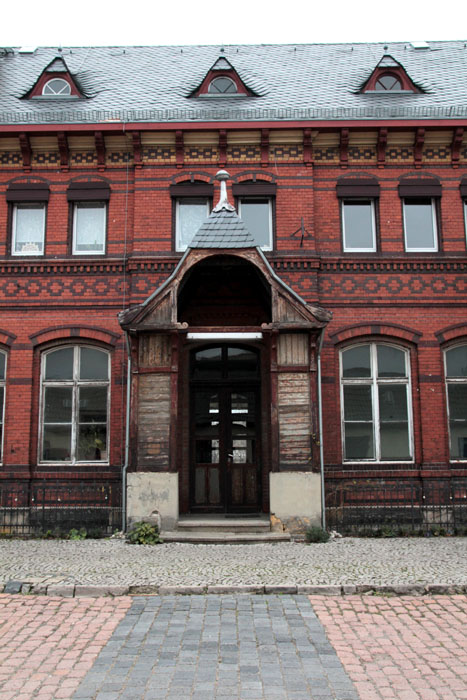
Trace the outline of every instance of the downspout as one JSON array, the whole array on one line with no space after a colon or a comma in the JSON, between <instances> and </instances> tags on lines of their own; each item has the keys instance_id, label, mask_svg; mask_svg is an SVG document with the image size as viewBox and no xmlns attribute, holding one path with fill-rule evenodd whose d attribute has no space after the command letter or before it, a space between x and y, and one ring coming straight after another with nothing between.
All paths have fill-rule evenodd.
<instances>
[{"instance_id":1,"label":"downspout","mask_svg":"<svg viewBox=\"0 0 467 700\"><path fill-rule=\"evenodd\" d=\"M324 459L323 436L322 398L321 364L321 353L324 339L325 327L321 331L320 337L318 345L317 358L318 390L318 406L319 428L319 444L320 464L321 486L321 518L322 530L326 529L325 491L324 474Z\"/></svg>"},{"instance_id":2,"label":"downspout","mask_svg":"<svg viewBox=\"0 0 467 700\"><path fill-rule=\"evenodd\" d=\"M131 350L128 333L129 332L125 331L125 338L128 356L127 365L127 395L126 402L125 435L125 440L124 463L122 473L122 531L126 533L127 505L127 471L129 464L129 449L130 427L131 386Z\"/></svg>"}]
</instances>

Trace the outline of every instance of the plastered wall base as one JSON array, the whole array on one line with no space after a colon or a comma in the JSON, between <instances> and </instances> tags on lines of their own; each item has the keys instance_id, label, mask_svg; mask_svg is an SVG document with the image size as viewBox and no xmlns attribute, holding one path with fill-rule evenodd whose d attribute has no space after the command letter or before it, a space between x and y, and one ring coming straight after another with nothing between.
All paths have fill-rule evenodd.
<instances>
[{"instance_id":1,"label":"plastered wall base","mask_svg":"<svg viewBox=\"0 0 467 700\"><path fill-rule=\"evenodd\" d=\"M293 534L303 534L310 525L321 525L321 475L309 472L270 472L270 502L271 528L276 531L287 531Z\"/></svg>"},{"instance_id":2,"label":"plastered wall base","mask_svg":"<svg viewBox=\"0 0 467 700\"><path fill-rule=\"evenodd\" d=\"M127 526L149 516L156 510L161 516L161 528L165 530L174 530L177 524L179 515L179 498L178 473L159 473L139 472L127 474Z\"/></svg>"}]
</instances>

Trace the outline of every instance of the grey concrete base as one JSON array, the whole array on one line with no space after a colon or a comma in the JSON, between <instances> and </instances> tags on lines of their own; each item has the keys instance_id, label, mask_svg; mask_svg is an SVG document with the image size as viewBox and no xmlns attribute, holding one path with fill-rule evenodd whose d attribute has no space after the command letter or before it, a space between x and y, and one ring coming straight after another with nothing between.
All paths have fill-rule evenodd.
<instances>
[{"instance_id":1,"label":"grey concrete base","mask_svg":"<svg viewBox=\"0 0 467 700\"><path fill-rule=\"evenodd\" d=\"M169 531L173 530L178 520L179 512L179 497L178 474L174 473L150 472L137 472L127 474L127 525L140 521L156 513L160 515L162 529Z\"/></svg>"},{"instance_id":2,"label":"grey concrete base","mask_svg":"<svg viewBox=\"0 0 467 700\"><path fill-rule=\"evenodd\" d=\"M310 525L321 525L321 475L309 472L270 472L270 498L271 528L275 531L285 531L295 534L303 534Z\"/></svg>"}]
</instances>

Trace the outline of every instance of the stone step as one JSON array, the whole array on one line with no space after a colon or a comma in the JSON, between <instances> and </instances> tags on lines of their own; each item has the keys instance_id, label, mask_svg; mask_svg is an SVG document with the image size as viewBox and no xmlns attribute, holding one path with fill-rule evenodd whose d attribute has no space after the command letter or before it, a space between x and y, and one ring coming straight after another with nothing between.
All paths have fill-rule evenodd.
<instances>
[{"instance_id":1,"label":"stone step","mask_svg":"<svg viewBox=\"0 0 467 700\"><path fill-rule=\"evenodd\" d=\"M192 532L219 533L223 532L238 533L260 533L265 534L270 532L270 522L269 517L239 518L211 517L195 517L181 518L178 521L176 530L187 533Z\"/></svg>"},{"instance_id":2,"label":"stone step","mask_svg":"<svg viewBox=\"0 0 467 700\"><path fill-rule=\"evenodd\" d=\"M205 528L188 530L183 528L178 530L168 531L161 531L161 537L164 542L192 543L201 544L248 544L269 543L290 541L290 534L282 532L272 532L269 530L265 532L238 531L223 529L220 531L206 531Z\"/></svg>"}]
</instances>

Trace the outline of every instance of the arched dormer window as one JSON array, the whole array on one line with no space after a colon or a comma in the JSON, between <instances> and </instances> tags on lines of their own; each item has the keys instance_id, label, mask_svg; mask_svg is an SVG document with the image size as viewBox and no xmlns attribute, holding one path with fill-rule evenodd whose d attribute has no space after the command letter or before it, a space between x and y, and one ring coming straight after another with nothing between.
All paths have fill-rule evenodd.
<instances>
[{"instance_id":1,"label":"arched dormer window","mask_svg":"<svg viewBox=\"0 0 467 700\"><path fill-rule=\"evenodd\" d=\"M66 97L71 95L71 86L65 79L61 78L53 78L44 84L42 91L42 95L48 97Z\"/></svg>"},{"instance_id":2,"label":"arched dormer window","mask_svg":"<svg viewBox=\"0 0 467 700\"><path fill-rule=\"evenodd\" d=\"M398 77L391 73L384 73L376 80L374 89L378 92L389 91L402 91L402 84Z\"/></svg>"},{"instance_id":3,"label":"arched dormer window","mask_svg":"<svg viewBox=\"0 0 467 700\"><path fill-rule=\"evenodd\" d=\"M238 91L237 86L233 80L227 76L221 76L214 78L209 85L208 92L211 94L221 95L230 94L236 94Z\"/></svg>"}]
</instances>

